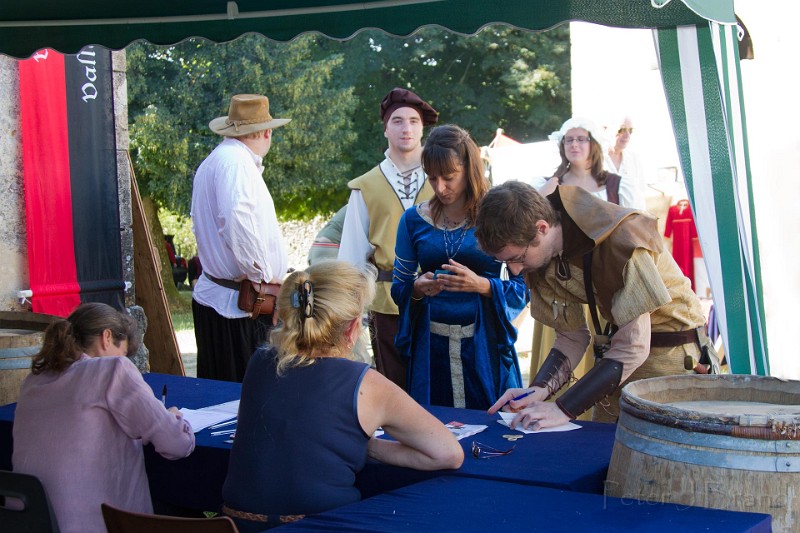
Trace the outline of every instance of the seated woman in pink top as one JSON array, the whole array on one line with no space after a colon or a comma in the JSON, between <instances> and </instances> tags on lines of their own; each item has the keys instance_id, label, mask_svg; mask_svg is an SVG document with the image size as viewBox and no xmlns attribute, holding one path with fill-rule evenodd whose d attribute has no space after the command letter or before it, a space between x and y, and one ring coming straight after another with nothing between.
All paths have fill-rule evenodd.
<instances>
[{"instance_id":1,"label":"seated woman in pink top","mask_svg":"<svg viewBox=\"0 0 800 533\"><path fill-rule=\"evenodd\" d=\"M100 506L104 502L117 507L138 512L153 513L142 449L143 443L152 443L158 453L169 459L184 458L194 450L193 430L175 408L166 409L145 382L137 369L126 356L138 349L139 335L134 319L102 303L81 304L67 319L53 323L47 328L42 349L33 359L32 372L22 384L13 427L14 449L12 459L14 471L35 475L42 481L50 498L62 533L79 532L106 532Z\"/></svg>"}]
</instances>

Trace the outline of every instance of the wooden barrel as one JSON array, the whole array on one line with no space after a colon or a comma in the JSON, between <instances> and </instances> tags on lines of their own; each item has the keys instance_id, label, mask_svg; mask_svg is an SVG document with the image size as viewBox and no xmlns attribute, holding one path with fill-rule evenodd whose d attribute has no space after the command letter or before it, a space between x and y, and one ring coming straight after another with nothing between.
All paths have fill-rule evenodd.
<instances>
[{"instance_id":1,"label":"wooden barrel","mask_svg":"<svg viewBox=\"0 0 800 533\"><path fill-rule=\"evenodd\" d=\"M50 315L27 312L14 312L0 311L0 406L17 401L20 384L30 372L31 358L40 350L44 337L44 331L49 324L60 317Z\"/></svg>"},{"instance_id":2,"label":"wooden barrel","mask_svg":"<svg viewBox=\"0 0 800 533\"><path fill-rule=\"evenodd\" d=\"M621 411L605 490L609 496L771 514L775 531L800 531L800 382L750 375L686 375L646 379L629 384L622 391L620 403Z\"/></svg>"}]
</instances>

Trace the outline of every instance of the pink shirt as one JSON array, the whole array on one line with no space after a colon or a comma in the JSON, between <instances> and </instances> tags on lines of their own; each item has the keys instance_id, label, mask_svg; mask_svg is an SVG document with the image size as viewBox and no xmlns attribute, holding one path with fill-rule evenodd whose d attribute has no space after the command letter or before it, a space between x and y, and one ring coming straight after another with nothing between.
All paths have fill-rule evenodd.
<instances>
[{"instance_id":1,"label":"pink shirt","mask_svg":"<svg viewBox=\"0 0 800 533\"><path fill-rule=\"evenodd\" d=\"M143 443L152 443L159 454L169 459L186 458L194 449L194 435L189 424L178 415L168 412L143 379L136 367L125 357L91 357L85 355L60 374L50 372L28 376L22 384L13 427L14 448L12 461L14 471L36 475L46 488L62 532L106 532L99 504L104 502L130 511L153 513L142 449Z\"/></svg>"}]
</instances>

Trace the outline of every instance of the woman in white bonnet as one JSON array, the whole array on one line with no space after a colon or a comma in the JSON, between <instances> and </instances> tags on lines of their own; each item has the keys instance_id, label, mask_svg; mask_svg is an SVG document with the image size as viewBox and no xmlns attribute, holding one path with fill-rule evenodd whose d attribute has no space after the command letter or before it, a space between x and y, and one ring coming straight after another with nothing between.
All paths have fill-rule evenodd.
<instances>
[{"instance_id":1,"label":"woman in white bonnet","mask_svg":"<svg viewBox=\"0 0 800 533\"><path fill-rule=\"evenodd\" d=\"M539 191L542 195L547 195L554 191L557 185L570 185L582 187L602 199L626 207L637 207L635 190L628 181L622 180L620 176L604 170L604 161L606 152L602 132L591 120L580 117L572 117L563 124L560 130L552 133L548 138L558 144L561 163L553 175Z\"/></svg>"}]
</instances>

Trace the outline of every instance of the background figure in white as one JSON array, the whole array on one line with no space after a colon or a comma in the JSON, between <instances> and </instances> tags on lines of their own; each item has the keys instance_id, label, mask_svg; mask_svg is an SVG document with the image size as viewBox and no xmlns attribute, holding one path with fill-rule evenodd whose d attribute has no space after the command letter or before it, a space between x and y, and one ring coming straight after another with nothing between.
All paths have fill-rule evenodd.
<instances>
[{"instance_id":1,"label":"background figure in white","mask_svg":"<svg viewBox=\"0 0 800 533\"><path fill-rule=\"evenodd\" d=\"M581 187L600 199L614 203L624 207L632 207L636 209L643 209L643 202L636 203L635 191L628 181L624 180L618 175L607 170L604 162L607 154L605 134L592 120L581 117L572 117L563 124L560 130L553 132L548 138L558 146L561 162L554 174L538 191L545 197L553 192L558 185L568 185Z\"/></svg>"},{"instance_id":2,"label":"background figure in white","mask_svg":"<svg viewBox=\"0 0 800 533\"><path fill-rule=\"evenodd\" d=\"M646 208L644 197L644 191L647 186L648 179L645 173L643 164L635 151L631 150L629 146L634 130L633 121L630 116L625 116L618 120L610 121L605 127L606 136L610 139L615 136L613 144L608 148L604 162L605 170L621 176L622 180L627 181L629 186L634 191L633 202L628 206L643 210Z\"/></svg>"}]
</instances>

